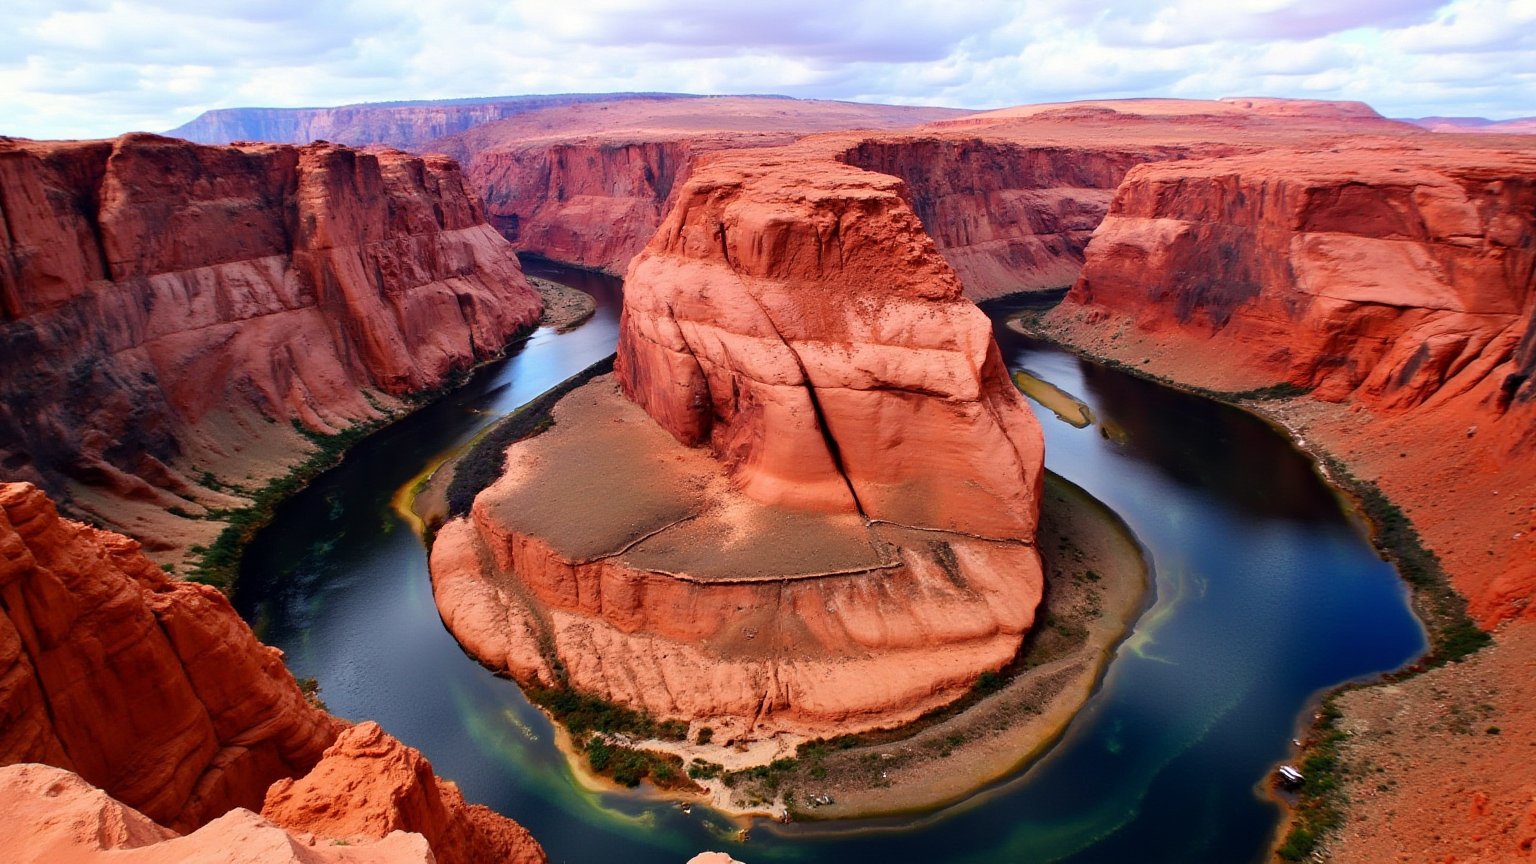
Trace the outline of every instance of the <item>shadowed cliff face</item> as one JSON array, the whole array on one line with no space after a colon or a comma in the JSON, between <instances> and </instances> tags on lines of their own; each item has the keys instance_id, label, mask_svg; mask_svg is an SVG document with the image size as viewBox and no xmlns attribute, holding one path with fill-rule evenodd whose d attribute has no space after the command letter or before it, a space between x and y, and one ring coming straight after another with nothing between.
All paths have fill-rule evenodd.
<instances>
[{"instance_id":1,"label":"shadowed cliff face","mask_svg":"<svg viewBox=\"0 0 1536 864\"><path fill-rule=\"evenodd\" d=\"M620 274L657 228L675 185L686 177L698 152L712 149L711 142L702 140L668 140L625 143L564 143L495 150L475 155L467 166L468 181L484 192L489 221L517 247L556 260Z\"/></svg>"},{"instance_id":2,"label":"shadowed cliff face","mask_svg":"<svg viewBox=\"0 0 1536 864\"><path fill-rule=\"evenodd\" d=\"M1084 247L1106 212L1112 194L1130 168L1144 162L1181 158L1187 147L1030 146L997 140L906 136L864 140L840 157L850 165L902 178L913 209L963 283L969 298L983 300L1021 291L1064 288L1072 284L1082 264Z\"/></svg>"},{"instance_id":3,"label":"shadowed cliff face","mask_svg":"<svg viewBox=\"0 0 1536 864\"><path fill-rule=\"evenodd\" d=\"M268 785L278 778L308 772L334 739L339 723L307 703L276 650L261 645L219 592L206 586L171 580L140 553L134 541L60 518L45 494L28 484L0 484L0 649L0 717L0 763L41 762L69 769L160 823L179 830L200 825L236 806L259 810Z\"/></svg>"},{"instance_id":4,"label":"shadowed cliff face","mask_svg":"<svg viewBox=\"0 0 1536 864\"><path fill-rule=\"evenodd\" d=\"M0 476L37 481L76 505L148 539L159 531L116 512L110 502L126 499L162 508L210 503L219 497L197 487L204 473L251 486L292 462L304 446L290 422L323 433L382 416L404 394L438 385L458 371L498 353L517 330L536 319L539 305L507 243L489 227L452 160L325 146L201 147L146 134L99 142L0 142L0 362Z\"/></svg>"},{"instance_id":5,"label":"shadowed cliff face","mask_svg":"<svg viewBox=\"0 0 1536 864\"><path fill-rule=\"evenodd\" d=\"M1313 408L1294 410L1304 436L1318 441L1403 506L1469 599L1471 611L1484 624L1533 613L1536 575L1536 387L1532 378L1536 347L1536 149L1517 140L1456 137L1343 152L1285 152L1139 167L1129 173L1089 247L1083 274L1053 318L1074 340L1157 373L1215 389L1240 390L1282 382L1312 391Z\"/></svg>"},{"instance_id":6,"label":"shadowed cliff face","mask_svg":"<svg viewBox=\"0 0 1536 864\"><path fill-rule=\"evenodd\" d=\"M0 484L0 718L0 782L0 829L9 826L7 860L49 861L66 852L158 845L141 860L283 860L292 840L281 829L234 809L259 810L278 827L352 841L380 840L393 832L417 832L425 838L389 837L367 861L512 862L536 864L545 860L542 849L519 825L482 807L467 805L453 784L441 783L425 759L369 722L351 728L308 702L275 649L262 645L218 590L169 578L127 538L60 518L46 494L28 483ZM174 834L208 825L184 842ZM269 854L251 853L250 842L269 848ZM16 763L44 763L65 772Z\"/></svg>"}]
</instances>

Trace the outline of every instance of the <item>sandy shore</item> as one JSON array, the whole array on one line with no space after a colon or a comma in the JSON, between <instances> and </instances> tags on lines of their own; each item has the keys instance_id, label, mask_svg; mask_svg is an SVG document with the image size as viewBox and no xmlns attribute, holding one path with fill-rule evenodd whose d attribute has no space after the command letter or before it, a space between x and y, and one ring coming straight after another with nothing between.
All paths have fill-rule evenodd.
<instances>
[{"instance_id":1,"label":"sandy shore","mask_svg":"<svg viewBox=\"0 0 1536 864\"><path fill-rule=\"evenodd\" d=\"M529 276L527 280L540 294L545 307L540 322L541 326L550 327L560 332L567 332L588 320L595 313L596 301L592 296L573 287L542 278Z\"/></svg>"}]
</instances>

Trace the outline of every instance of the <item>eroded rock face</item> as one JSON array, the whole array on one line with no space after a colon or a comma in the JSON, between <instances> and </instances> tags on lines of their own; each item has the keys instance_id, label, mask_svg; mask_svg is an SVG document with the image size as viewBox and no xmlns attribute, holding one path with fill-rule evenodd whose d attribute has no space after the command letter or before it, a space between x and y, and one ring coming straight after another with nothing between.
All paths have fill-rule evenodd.
<instances>
[{"instance_id":1,"label":"eroded rock face","mask_svg":"<svg viewBox=\"0 0 1536 864\"><path fill-rule=\"evenodd\" d=\"M276 779L308 772L337 733L338 722L308 704L275 649L261 645L219 592L209 587L172 580L139 553L136 542L58 517L50 499L29 483L0 485L0 684L0 763L41 762L69 769L163 825L180 830L200 825L234 807L259 808L268 786Z\"/></svg>"},{"instance_id":2,"label":"eroded rock face","mask_svg":"<svg viewBox=\"0 0 1536 864\"><path fill-rule=\"evenodd\" d=\"M961 285L904 201L899 180L849 167L797 160L790 154L722 157L694 177L645 253L635 260L628 275L616 372L625 392L686 446L708 444L747 494L762 502L867 516L871 519L1002 538L1033 538L1043 449L1038 426L1010 382L986 317L961 295Z\"/></svg>"},{"instance_id":3,"label":"eroded rock face","mask_svg":"<svg viewBox=\"0 0 1536 864\"><path fill-rule=\"evenodd\" d=\"M296 460L305 445L291 424L323 433L382 416L404 394L441 384L451 375L500 352L514 333L537 319L539 303L509 247L491 227L450 159L364 152L326 145L203 147L144 134L97 142L0 141L0 204L6 224L0 247L0 477L36 481L77 508L150 541L178 540L164 525L140 521L150 511L236 505L204 476L254 487Z\"/></svg>"},{"instance_id":4,"label":"eroded rock face","mask_svg":"<svg viewBox=\"0 0 1536 864\"><path fill-rule=\"evenodd\" d=\"M1066 288L1076 280L1090 236L1104 216L1114 191L1130 168L1144 162L1180 158L1187 150L1179 146L1116 147L1106 142L1097 146L1031 145L994 139L911 134L870 138L847 151L842 158L852 165L903 179L914 210L973 300L985 300L1016 292Z\"/></svg>"},{"instance_id":5,"label":"eroded rock face","mask_svg":"<svg viewBox=\"0 0 1536 864\"><path fill-rule=\"evenodd\" d=\"M163 827L69 771L47 765L21 764L0 767L0 829L7 837L6 858L14 864L94 864L98 862L127 862L131 864L390 864L430 864L434 859L425 839L418 834L395 832L379 840L340 844L331 839L292 834L245 809L238 808L184 836Z\"/></svg>"},{"instance_id":6,"label":"eroded rock face","mask_svg":"<svg viewBox=\"0 0 1536 864\"><path fill-rule=\"evenodd\" d=\"M1044 588L1034 542L1043 454L1040 429L1009 380L986 317L961 295L961 286L903 199L901 181L787 148L722 155L695 171L654 240L629 268L616 374L574 391L556 407L553 430L509 447L504 476L476 498L469 517L445 525L431 550L435 596L446 623L472 654L526 682L590 692L655 714L711 726L722 741L828 736L901 724L952 701L1016 656Z\"/></svg>"},{"instance_id":7,"label":"eroded rock face","mask_svg":"<svg viewBox=\"0 0 1536 864\"><path fill-rule=\"evenodd\" d=\"M0 812L0 826L15 825L26 844L5 847L20 861L94 861L103 849L145 849L143 861L432 861L544 862L543 850L517 823L465 801L454 786L438 779L425 759L369 722L351 728L307 702L276 649L261 644L219 591L170 579L139 552L137 542L59 517L47 495L27 483L0 484L0 681L0 766ZM358 845L352 853L333 850L313 834ZM253 815L265 802L267 817L290 834Z\"/></svg>"},{"instance_id":8,"label":"eroded rock face","mask_svg":"<svg viewBox=\"0 0 1536 864\"><path fill-rule=\"evenodd\" d=\"M438 779L425 757L387 734L374 722L365 722L342 732L316 767L303 778L278 780L267 793L261 815L288 830L351 841L387 838L400 831L424 835L438 864L477 864L484 861L511 864L542 864L547 860L540 845L518 824L480 805L468 805L454 785Z\"/></svg>"},{"instance_id":9,"label":"eroded rock face","mask_svg":"<svg viewBox=\"0 0 1536 864\"><path fill-rule=\"evenodd\" d=\"M709 97L697 99L630 99L546 109L487 125L429 144L462 160L470 183L484 196L490 221L521 250L622 276L631 260L647 243L698 158L720 150L785 145L804 135L831 130L901 128L969 113L959 110L766 97Z\"/></svg>"},{"instance_id":10,"label":"eroded rock face","mask_svg":"<svg viewBox=\"0 0 1536 864\"><path fill-rule=\"evenodd\" d=\"M1079 342L1177 379L1228 391L1283 382L1310 389L1313 400L1340 408L1299 415L1303 436L1314 436L1403 505L1469 598L1474 615L1485 623L1531 611L1536 588L1536 511L1527 493L1536 486L1536 335L1536 148L1494 146L1458 136L1411 148L1386 146L1357 152L1293 152L1138 167L1130 173L1089 246L1083 275L1053 319Z\"/></svg>"}]
</instances>

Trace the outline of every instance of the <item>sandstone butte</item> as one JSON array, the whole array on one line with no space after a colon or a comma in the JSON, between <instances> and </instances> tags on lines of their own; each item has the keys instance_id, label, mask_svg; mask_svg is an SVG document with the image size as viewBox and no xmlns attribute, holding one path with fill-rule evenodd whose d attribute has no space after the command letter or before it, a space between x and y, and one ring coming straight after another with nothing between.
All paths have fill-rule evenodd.
<instances>
[{"instance_id":1,"label":"sandstone butte","mask_svg":"<svg viewBox=\"0 0 1536 864\"><path fill-rule=\"evenodd\" d=\"M0 827L7 839L7 860L367 861L467 863L485 861L543 862L543 852L520 826L481 807L467 805L454 786L438 780L422 756L368 723L350 728L309 703L283 664L281 652L261 644L220 593L206 586L169 579L130 539L59 517L49 497L29 483L0 484L0 693L0 792ZM335 841L373 841L354 853L328 847ZM140 849L139 853L102 856L103 849Z\"/></svg>"},{"instance_id":2,"label":"sandstone butte","mask_svg":"<svg viewBox=\"0 0 1536 864\"><path fill-rule=\"evenodd\" d=\"M969 300L903 197L901 180L785 149L725 153L694 172L656 235L628 271L616 373L575 392L555 409L553 430L509 447L505 474L437 535L431 558L436 597L446 623L473 655L529 684L564 685L668 717L712 727L719 741L828 736L907 722L967 691L981 672L999 669L1015 656L1040 600L1043 580L1034 541L1042 473L1042 433L1010 381L985 316ZM566 527L580 512L581 531Z\"/></svg>"},{"instance_id":3,"label":"sandstone butte","mask_svg":"<svg viewBox=\"0 0 1536 864\"><path fill-rule=\"evenodd\" d=\"M135 536L160 553L211 539L219 523L198 518L209 508L238 508L248 502L231 489L255 489L288 469L310 446L297 430L327 434L399 411L404 395L443 384L455 374L502 351L514 334L537 319L540 305L508 244L485 222L481 206L450 158L352 150L332 145L203 147L143 133L102 141L52 143L0 138L0 367L0 477L37 482L73 511Z\"/></svg>"}]
</instances>

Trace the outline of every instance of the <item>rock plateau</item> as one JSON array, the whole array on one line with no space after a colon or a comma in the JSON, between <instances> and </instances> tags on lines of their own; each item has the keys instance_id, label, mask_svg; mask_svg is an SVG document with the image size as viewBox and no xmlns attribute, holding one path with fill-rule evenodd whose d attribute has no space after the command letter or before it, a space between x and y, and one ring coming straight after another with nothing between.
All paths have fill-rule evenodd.
<instances>
[{"instance_id":1,"label":"rock plateau","mask_svg":"<svg viewBox=\"0 0 1536 864\"><path fill-rule=\"evenodd\" d=\"M1346 152L1298 151L1144 166L1131 171L1088 248L1087 267L1054 317L1076 342L1174 379L1229 392L1282 383L1307 391L1314 406L1300 416L1304 431L1405 507L1467 596L1475 617L1488 626L1510 616L1536 614L1529 602L1536 590L1536 500L1536 381L1536 147L1503 148L1458 137L1454 144Z\"/></svg>"}]
</instances>

